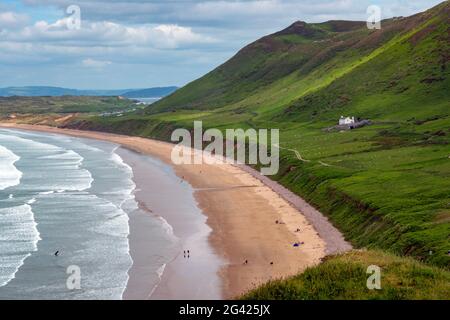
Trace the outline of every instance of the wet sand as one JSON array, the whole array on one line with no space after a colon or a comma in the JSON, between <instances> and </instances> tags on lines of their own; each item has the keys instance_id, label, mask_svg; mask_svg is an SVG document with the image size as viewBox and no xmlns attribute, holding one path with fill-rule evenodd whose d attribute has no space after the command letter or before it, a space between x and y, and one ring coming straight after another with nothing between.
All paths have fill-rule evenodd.
<instances>
[{"instance_id":1,"label":"wet sand","mask_svg":"<svg viewBox=\"0 0 450 320\"><path fill-rule=\"evenodd\" d=\"M190 185L179 178L171 167L160 161L130 150L120 148L116 152L133 170L136 187L135 198L141 209L130 216L130 250L133 261L133 265L129 272L130 277L127 289L124 294L123 299L218 299L222 298L221 280L217 272L226 262L218 256L208 240L211 229L206 223L206 217L198 207L194 195L194 191ZM171 228L168 232L176 237L172 258L161 270L162 276L161 280L157 287L153 287L154 282L148 280L154 278L154 274L150 274L148 265L160 259L146 251L147 242L145 236L149 229L145 225L148 215L158 219L163 219L167 222L166 227ZM189 250L189 255L182 253Z\"/></svg>"},{"instance_id":2,"label":"wet sand","mask_svg":"<svg viewBox=\"0 0 450 320\"><path fill-rule=\"evenodd\" d=\"M282 189L277 191L278 184L268 181L253 171L229 164L173 165L170 158L173 144L142 138L95 132L89 132L28 125L2 124L2 126L64 134L113 142L135 151L155 157L174 168L176 174L193 188L196 201L206 216L206 229L189 232L185 225L190 222L179 218L176 212L164 218L173 226L175 235L182 240L182 248L190 245L189 241L203 243L197 239L206 236L223 263L220 269L220 283L216 283L205 274L206 283L210 284L200 290L195 281L184 281L193 273L198 274L203 272L194 272L201 267L193 265L189 270L182 253L167 266L160 285L151 297L157 299L175 299L181 291L183 297L197 298L196 292L220 288L220 298L234 298L269 280L290 276L319 263L326 254L349 250L351 247L340 234L318 211L301 201L302 199ZM147 196L143 193L138 200L144 204ZM193 256L207 250L200 245L200 252L192 252ZM133 293L133 284L131 280L127 291ZM145 185L136 179L139 188L145 189ZM299 247L292 247L295 242L305 243ZM207 264L209 257L203 255L203 263Z\"/></svg>"}]
</instances>

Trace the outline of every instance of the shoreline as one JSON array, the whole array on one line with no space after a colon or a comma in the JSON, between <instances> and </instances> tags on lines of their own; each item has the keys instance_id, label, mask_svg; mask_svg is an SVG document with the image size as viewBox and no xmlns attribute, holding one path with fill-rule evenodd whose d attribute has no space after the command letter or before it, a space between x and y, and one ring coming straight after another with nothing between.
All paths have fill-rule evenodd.
<instances>
[{"instance_id":1,"label":"shoreline","mask_svg":"<svg viewBox=\"0 0 450 320\"><path fill-rule=\"evenodd\" d=\"M217 273L224 263L217 255L208 240L211 229L205 225L206 217L198 207L194 195L194 191L188 183L180 181L171 167L152 157L142 154L121 146L117 151L118 155L129 165L133 168L133 180L136 186L134 195L140 209L130 213L130 252L133 259L133 265L129 271L129 282L123 296L123 300L146 299L156 300L165 299L221 299L221 292L220 280ZM172 244L170 248L151 254L147 248L153 248L153 243L146 241L146 236L155 226L144 226L149 217L154 221L161 223L160 232L165 234ZM156 272L159 276L155 277L155 269L148 266L154 265L156 261L158 266L163 265ZM189 249L192 255L189 259L183 255L183 250ZM192 293L191 288L195 286L202 289ZM151 278L159 280L155 283Z\"/></svg>"},{"instance_id":2,"label":"shoreline","mask_svg":"<svg viewBox=\"0 0 450 320\"><path fill-rule=\"evenodd\" d=\"M156 158L173 168L178 177L186 181L192 186L198 206L206 217L205 223L212 230L209 236L209 241L215 251L226 263L219 272L222 283L222 297L226 299L234 298L269 280L282 278L297 274L308 267L316 265L328 254L348 251L351 247L325 217L299 197L268 178L261 176L252 168L225 164L217 164L185 165L175 166L171 163L170 154L174 144L143 138L106 133L7 123L0 123L0 127L55 133L113 142L133 151ZM173 292L177 290L177 282L183 269L177 259L167 265L160 286L166 289L157 298L170 299ZM300 248L294 248L292 243L305 242ZM246 259L249 264L243 264Z\"/></svg>"}]
</instances>

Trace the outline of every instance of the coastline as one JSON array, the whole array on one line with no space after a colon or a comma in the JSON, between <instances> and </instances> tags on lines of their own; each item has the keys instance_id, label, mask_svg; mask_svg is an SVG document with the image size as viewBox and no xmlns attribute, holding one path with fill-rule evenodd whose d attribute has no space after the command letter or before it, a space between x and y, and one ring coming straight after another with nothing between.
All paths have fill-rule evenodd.
<instances>
[{"instance_id":1,"label":"coastline","mask_svg":"<svg viewBox=\"0 0 450 320\"><path fill-rule=\"evenodd\" d=\"M211 229L209 241L216 252L226 263L220 270L222 298L234 298L257 286L270 280L290 276L319 263L327 254L347 251L351 247L337 230L320 213L294 194L288 192L276 183L265 177L260 177L257 172L252 172L250 168L226 164L214 165L189 165L173 166L170 156L173 145L169 143L143 138L96 132L91 132L40 126L0 123L0 127L55 133L113 142L131 150L154 157L172 167L179 178L189 183L195 191L194 195L199 207L207 217L206 223ZM184 259L175 259L166 267L161 284L155 293L155 298L164 299L174 298L174 292L179 291L178 283L184 268L179 260ZM295 242L305 242L299 249L292 246ZM176 216L170 224L175 223L174 230L176 235ZM276 224L277 219L283 223ZM246 259L249 264L243 264Z\"/></svg>"}]
</instances>

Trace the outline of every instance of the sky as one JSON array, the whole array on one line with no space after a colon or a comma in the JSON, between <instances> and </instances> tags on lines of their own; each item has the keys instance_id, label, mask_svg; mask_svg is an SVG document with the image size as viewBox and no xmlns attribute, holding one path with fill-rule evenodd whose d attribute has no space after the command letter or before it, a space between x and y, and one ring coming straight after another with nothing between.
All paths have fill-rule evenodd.
<instances>
[{"instance_id":1,"label":"sky","mask_svg":"<svg viewBox=\"0 0 450 320\"><path fill-rule=\"evenodd\" d=\"M310 22L321 22L329 20L368 20L367 8L371 5L380 6L383 19L395 16L408 16L425 10L443 1L440 0L213 0L0 0L0 87L36 85L44 85L83 89L121 89L176 85L181 86L203 75L232 57L241 48L265 35L276 32L299 20Z\"/></svg>"}]
</instances>

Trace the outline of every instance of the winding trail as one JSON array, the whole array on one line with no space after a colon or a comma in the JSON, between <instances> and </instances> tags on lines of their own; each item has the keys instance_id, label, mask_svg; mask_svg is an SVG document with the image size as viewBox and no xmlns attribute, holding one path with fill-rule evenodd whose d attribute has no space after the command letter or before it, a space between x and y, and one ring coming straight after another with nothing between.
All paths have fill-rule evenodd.
<instances>
[{"instance_id":1,"label":"winding trail","mask_svg":"<svg viewBox=\"0 0 450 320\"><path fill-rule=\"evenodd\" d=\"M304 159L301 154L300 154L298 150L294 149L285 148L280 146L281 145L273 145L276 147L281 150L281 149L290 151L294 153L297 159L303 162L310 163L312 162L312 160ZM327 167L331 167L335 165L328 164L322 161L316 161L321 165Z\"/></svg>"},{"instance_id":2,"label":"winding trail","mask_svg":"<svg viewBox=\"0 0 450 320\"><path fill-rule=\"evenodd\" d=\"M290 151L295 153L296 156L298 160L302 161L303 162L311 162L311 160L304 159L300 153L295 149L291 149L282 147L278 144L275 144L274 146L279 149L281 150L281 149Z\"/></svg>"}]
</instances>

